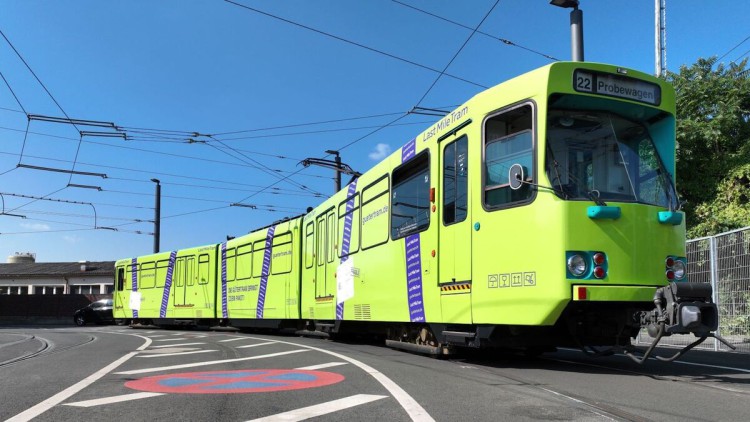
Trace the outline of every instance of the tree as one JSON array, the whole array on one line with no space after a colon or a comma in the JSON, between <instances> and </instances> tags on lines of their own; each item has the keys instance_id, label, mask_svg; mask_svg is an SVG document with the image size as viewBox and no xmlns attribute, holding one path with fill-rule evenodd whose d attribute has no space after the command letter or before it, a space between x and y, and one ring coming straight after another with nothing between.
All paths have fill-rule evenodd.
<instances>
[{"instance_id":1,"label":"tree","mask_svg":"<svg viewBox=\"0 0 750 422\"><path fill-rule=\"evenodd\" d=\"M678 73L670 73L666 79L674 85L676 92L677 118L677 175L678 189L683 200L687 201L684 207L689 237L699 237L750 225L750 123L750 69L746 69L747 60L727 65L720 63L714 58L700 59L691 66L682 65Z\"/></svg>"}]
</instances>

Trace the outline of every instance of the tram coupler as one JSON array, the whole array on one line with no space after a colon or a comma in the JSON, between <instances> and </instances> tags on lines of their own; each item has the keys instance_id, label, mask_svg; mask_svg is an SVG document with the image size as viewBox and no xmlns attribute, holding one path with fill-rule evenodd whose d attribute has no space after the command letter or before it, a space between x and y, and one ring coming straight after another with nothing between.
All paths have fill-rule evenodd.
<instances>
[{"instance_id":1,"label":"tram coupler","mask_svg":"<svg viewBox=\"0 0 750 422\"><path fill-rule=\"evenodd\" d=\"M640 327L646 329L650 337L655 338L644 354L640 358L631 352L625 352L628 357L641 364L650 356L662 337L674 334L692 334L699 339L690 344L671 357L654 356L657 360L666 361L673 361L694 347L700 344L709 337L713 337L732 349L736 348L714 332L718 329L719 318L717 305L712 302L712 288L710 284L701 283L671 282L667 286L657 289L653 298L655 309L648 311L643 311L633 316L639 319Z\"/></svg>"}]
</instances>

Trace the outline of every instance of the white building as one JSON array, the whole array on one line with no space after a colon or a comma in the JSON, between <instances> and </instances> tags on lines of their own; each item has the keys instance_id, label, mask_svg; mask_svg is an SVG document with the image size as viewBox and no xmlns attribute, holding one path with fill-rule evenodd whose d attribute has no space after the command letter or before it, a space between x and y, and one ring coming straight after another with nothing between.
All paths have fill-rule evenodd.
<instances>
[{"instance_id":1,"label":"white building","mask_svg":"<svg viewBox=\"0 0 750 422\"><path fill-rule=\"evenodd\" d=\"M28 259L29 254L25 254L23 259L8 259L12 263L0 264L0 294L24 295L43 294L110 294L113 290L114 268L114 261L92 262L87 261L67 263L35 263L33 255Z\"/></svg>"}]
</instances>

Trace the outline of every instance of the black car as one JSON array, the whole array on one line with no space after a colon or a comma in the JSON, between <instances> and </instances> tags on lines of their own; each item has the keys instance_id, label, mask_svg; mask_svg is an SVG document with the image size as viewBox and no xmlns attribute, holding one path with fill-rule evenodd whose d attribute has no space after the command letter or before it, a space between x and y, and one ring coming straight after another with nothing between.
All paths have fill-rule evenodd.
<instances>
[{"instance_id":1,"label":"black car","mask_svg":"<svg viewBox=\"0 0 750 422\"><path fill-rule=\"evenodd\" d=\"M113 299L103 299L92 303L85 307L76 311L73 317L75 324L79 326L83 326L87 323L94 323L101 324L114 322L113 313Z\"/></svg>"}]
</instances>

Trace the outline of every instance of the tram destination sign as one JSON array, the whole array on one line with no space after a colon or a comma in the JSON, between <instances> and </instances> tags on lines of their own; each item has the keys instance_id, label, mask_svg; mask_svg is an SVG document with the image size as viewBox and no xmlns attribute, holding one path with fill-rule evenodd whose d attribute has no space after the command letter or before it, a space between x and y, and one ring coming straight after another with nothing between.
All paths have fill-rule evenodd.
<instances>
[{"instance_id":1,"label":"tram destination sign","mask_svg":"<svg viewBox=\"0 0 750 422\"><path fill-rule=\"evenodd\" d=\"M575 70L573 83L575 91L600 95L622 98L658 106L661 101L661 90L659 85L652 83L632 78L609 74L592 72L581 70Z\"/></svg>"}]
</instances>

